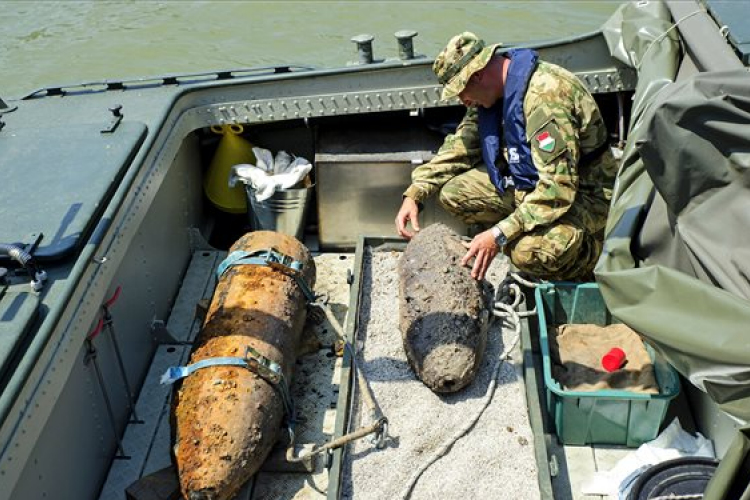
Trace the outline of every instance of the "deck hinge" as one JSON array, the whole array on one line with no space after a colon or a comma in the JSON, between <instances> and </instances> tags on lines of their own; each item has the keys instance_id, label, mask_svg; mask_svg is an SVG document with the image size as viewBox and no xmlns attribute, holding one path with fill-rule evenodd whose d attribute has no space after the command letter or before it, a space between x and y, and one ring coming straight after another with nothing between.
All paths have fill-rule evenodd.
<instances>
[{"instance_id":1,"label":"deck hinge","mask_svg":"<svg viewBox=\"0 0 750 500\"><path fill-rule=\"evenodd\" d=\"M109 124L105 128L101 130L101 134L110 133L114 132L121 122L123 118L122 111L122 104L118 104L108 109L113 115Z\"/></svg>"}]
</instances>

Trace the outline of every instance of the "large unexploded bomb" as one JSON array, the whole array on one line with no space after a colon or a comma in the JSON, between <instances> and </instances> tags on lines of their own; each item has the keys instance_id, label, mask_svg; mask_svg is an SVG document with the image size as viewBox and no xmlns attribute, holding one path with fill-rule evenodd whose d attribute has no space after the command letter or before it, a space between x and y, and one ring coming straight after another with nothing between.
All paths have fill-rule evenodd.
<instances>
[{"instance_id":1,"label":"large unexploded bomb","mask_svg":"<svg viewBox=\"0 0 750 500\"><path fill-rule=\"evenodd\" d=\"M468 385L475 376L485 349L487 338L488 313L482 285L471 277L469 269L461 266L460 262L466 250L457 234L443 224L433 224L420 232L409 242L399 262L400 294L400 324L406 356L417 376L434 392L454 392Z\"/></svg>"},{"instance_id":2,"label":"large unexploded bomb","mask_svg":"<svg viewBox=\"0 0 750 500\"><path fill-rule=\"evenodd\" d=\"M269 377L260 377L258 369L228 365L213 365L196 370L183 379L175 395L172 416L175 461L183 494L187 500L222 500L232 498L239 489L260 467L276 441L285 413L285 407L282 389L290 382L297 348L306 317L306 298L299 283L276 262L274 266L249 264L232 265L221 275L203 326L190 359L190 365L209 359L236 358L275 363L284 380L279 383L269 382ZM315 267L309 251L294 237L268 231L248 233L234 244L230 252L243 251L262 259L263 250L273 249L273 255L290 257L289 261L302 266L299 275L311 291L315 278Z\"/></svg>"}]
</instances>

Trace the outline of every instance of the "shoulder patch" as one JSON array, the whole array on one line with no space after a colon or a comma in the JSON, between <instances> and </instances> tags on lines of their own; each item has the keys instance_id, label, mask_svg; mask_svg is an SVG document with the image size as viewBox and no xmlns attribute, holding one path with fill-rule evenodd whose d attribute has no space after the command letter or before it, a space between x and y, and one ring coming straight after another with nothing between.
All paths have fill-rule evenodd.
<instances>
[{"instance_id":1,"label":"shoulder patch","mask_svg":"<svg viewBox=\"0 0 750 500\"><path fill-rule=\"evenodd\" d=\"M554 151L556 141L549 132L545 131L536 137L537 142L540 149L548 153Z\"/></svg>"},{"instance_id":2,"label":"shoulder patch","mask_svg":"<svg viewBox=\"0 0 750 500\"><path fill-rule=\"evenodd\" d=\"M554 159L567 149L567 145L563 138L558 126L552 118L542 127L533 133L530 139L531 149L536 149L541 159L547 164Z\"/></svg>"}]
</instances>

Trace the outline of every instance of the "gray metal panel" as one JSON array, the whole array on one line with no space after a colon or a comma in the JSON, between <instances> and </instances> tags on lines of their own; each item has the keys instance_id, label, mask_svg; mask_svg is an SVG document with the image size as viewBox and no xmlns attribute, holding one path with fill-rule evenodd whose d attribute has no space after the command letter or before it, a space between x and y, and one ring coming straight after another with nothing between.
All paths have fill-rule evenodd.
<instances>
[{"instance_id":1,"label":"gray metal panel","mask_svg":"<svg viewBox=\"0 0 750 500\"><path fill-rule=\"evenodd\" d=\"M132 240L128 242L124 258L112 279L106 297L110 297L116 286L122 285L122 293L111 309L115 330L130 384L134 389L140 387L154 351L152 327L153 319L166 318L190 256L189 226L197 224L202 195L195 137L191 136L183 142L164 179L152 204L144 208L147 213ZM91 363L83 366L80 344L76 348L78 355L69 377L31 453L31 457L19 478L12 498L40 498L46 491L51 497L68 498L94 498L115 452L114 436L106 410L102 392ZM103 331L95 341L98 351L98 361L120 432L124 429L128 415L127 398L108 332ZM130 455L141 450L137 445L124 446L124 453ZM148 415L154 408L146 408L136 412L139 417ZM81 326L84 336L96 323L97 315L92 325ZM50 481L39 481L40 473ZM55 483L66 485L56 488Z\"/></svg>"},{"instance_id":2,"label":"gray metal panel","mask_svg":"<svg viewBox=\"0 0 750 500\"><path fill-rule=\"evenodd\" d=\"M171 386L160 385L159 379L169 366L179 366L185 364L189 356L190 346L163 346L157 348L137 402L136 411L143 424L128 424L123 440L123 447L132 458L128 460L114 460L99 498L105 500L122 497L126 488L135 481L170 464L169 447L169 406ZM225 253L214 251L199 251L194 254L166 326L167 330L179 341L192 340L200 329L200 320L195 317L195 308L199 299L211 297L215 282L215 270Z\"/></svg>"},{"instance_id":3,"label":"gray metal panel","mask_svg":"<svg viewBox=\"0 0 750 500\"><path fill-rule=\"evenodd\" d=\"M181 127L179 122L164 128L160 127L173 103L165 92L157 89L153 95L133 94L134 98L144 101L133 107L132 116L138 114L154 133L145 141L101 216L107 222L96 227L76 261L63 263L46 269L51 278L44 292L41 325L30 340L26 353L15 368L7 385L0 395L0 472L4 487L0 489L0 498L10 498L16 488L26 488L20 481L35 480L23 471L33 466L31 457L35 450L54 444L54 432L49 433L44 429L49 426L68 433L90 431L85 422L58 421L51 425L50 416L63 394L65 384L78 385L82 382L75 369L80 348L84 338L98 318L102 301L112 293L111 284L126 253L135 245L146 247L146 242L137 240L136 232L140 228L153 199L189 131ZM12 118L7 116L6 134L17 122L31 127L35 123L45 123L53 126L97 122L99 116L112 116L106 110L118 100L126 101L128 97L119 94L89 95L85 100L53 98L40 103L20 103ZM100 460L89 473L102 478L108 465L106 460ZM169 255L166 266L182 266L177 255ZM178 213L192 214L189 208L174 205ZM172 230L186 232L186 227L167 226L167 232ZM141 352L141 356L150 357L153 351L149 348ZM139 273L130 273L126 278L138 281ZM91 453L90 449L76 447L76 453ZM68 459L62 462L65 466L75 467ZM179 245L181 237L178 233L174 243ZM154 142L160 144L156 149L150 149ZM169 253L170 247L157 249Z\"/></svg>"},{"instance_id":4,"label":"gray metal panel","mask_svg":"<svg viewBox=\"0 0 750 500\"><path fill-rule=\"evenodd\" d=\"M721 71L741 68L743 64L720 33L719 28L714 21L695 0L664 0L670 11L675 21L680 21L678 28L688 53L698 68L704 71Z\"/></svg>"},{"instance_id":5,"label":"gray metal panel","mask_svg":"<svg viewBox=\"0 0 750 500\"><path fill-rule=\"evenodd\" d=\"M316 161L316 176L317 182L319 234L321 248L328 249L353 248L359 235L365 235L387 237L396 235L395 216L402 202L402 194L411 181L411 172L415 165L408 161L379 163L346 161L340 162ZM424 207L420 215L420 224L425 226L437 222L444 222L464 234L467 228L441 208L434 196L425 202ZM415 153L416 158L420 158L421 154Z\"/></svg>"},{"instance_id":6,"label":"gray metal panel","mask_svg":"<svg viewBox=\"0 0 750 500\"><path fill-rule=\"evenodd\" d=\"M539 53L541 59L561 66L576 74L592 93L604 93L633 90L637 83L637 75L635 71L621 63L612 57L604 37L600 33L596 33L576 38L566 43L551 42L538 45L532 45Z\"/></svg>"},{"instance_id":7,"label":"gray metal panel","mask_svg":"<svg viewBox=\"0 0 750 500\"><path fill-rule=\"evenodd\" d=\"M74 383L66 384L34 449L11 497L15 499L40 499L44 498L77 499L87 499L94 498L99 487L98 470L109 460L112 430L104 412L101 390L91 364L84 364L84 349L80 349L71 376ZM112 371L114 365L108 365L99 358L99 365L106 377L115 375Z\"/></svg>"},{"instance_id":8,"label":"gray metal panel","mask_svg":"<svg viewBox=\"0 0 750 500\"><path fill-rule=\"evenodd\" d=\"M726 32L728 39L739 53L744 64L750 63L750 22L750 2L733 0L704 0L708 7L709 11Z\"/></svg>"},{"instance_id":9,"label":"gray metal panel","mask_svg":"<svg viewBox=\"0 0 750 500\"><path fill-rule=\"evenodd\" d=\"M442 135L423 129L385 129L372 126L364 135L361 130L355 131L340 129L320 130L318 152L315 158L320 248L354 248L360 235L388 237L396 236L395 216L402 202L403 191L411 184L411 172L416 166L430 161L442 143ZM420 216L420 224L427 225L438 221L444 222L462 233L466 230L465 226L447 214L433 197L426 202Z\"/></svg>"},{"instance_id":10,"label":"gray metal panel","mask_svg":"<svg viewBox=\"0 0 750 500\"><path fill-rule=\"evenodd\" d=\"M20 346L24 341L38 315L38 310L40 302L39 296L26 291L17 290L21 286L15 286L16 290L0 290L0 380L4 379L9 362L16 354ZM28 291L28 283L24 286Z\"/></svg>"},{"instance_id":11,"label":"gray metal panel","mask_svg":"<svg viewBox=\"0 0 750 500\"><path fill-rule=\"evenodd\" d=\"M2 196L0 196L0 243L34 243L30 233L43 233L44 237L35 253L36 258L57 258L64 257L85 241L145 137L146 129L145 124L124 122L113 133L101 134L102 125L80 125L48 129L11 127L0 136L0 170L3 180Z\"/></svg>"},{"instance_id":12,"label":"gray metal panel","mask_svg":"<svg viewBox=\"0 0 750 500\"><path fill-rule=\"evenodd\" d=\"M733 419L719 408L715 401L707 394L690 383L682 384L686 391L697 429L705 436L713 442L715 452L718 457L723 457L736 435L738 430L746 425Z\"/></svg>"}]
</instances>

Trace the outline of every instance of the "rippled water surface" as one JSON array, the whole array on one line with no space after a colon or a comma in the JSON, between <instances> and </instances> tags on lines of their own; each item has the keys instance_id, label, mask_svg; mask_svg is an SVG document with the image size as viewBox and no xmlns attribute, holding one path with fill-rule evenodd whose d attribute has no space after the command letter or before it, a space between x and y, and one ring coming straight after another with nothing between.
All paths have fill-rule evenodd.
<instances>
[{"instance_id":1,"label":"rippled water surface","mask_svg":"<svg viewBox=\"0 0 750 500\"><path fill-rule=\"evenodd\" d=\"M349 38L362 32L376 36L374 50L376 59L397 57L394 33L402 29L413 29L420 33L414 42L417 53L433 58L452 35L465 30L473 31L489 41L515 42L557 38L593 31L617 8L618 1L586 0L504 1L485 2L473 1L274 1L229 0L197 1L182 0L78 1L1 1L3 19L0 29L0 96L17 96L46 85L145 76L294 63L323 67L341 66L356 59L356 48Z\"/></svg>"}]
</instances>

